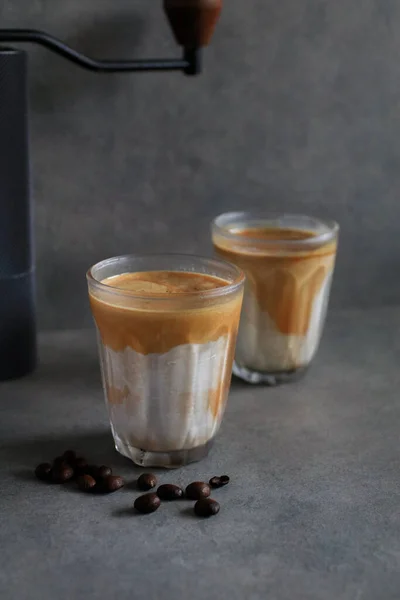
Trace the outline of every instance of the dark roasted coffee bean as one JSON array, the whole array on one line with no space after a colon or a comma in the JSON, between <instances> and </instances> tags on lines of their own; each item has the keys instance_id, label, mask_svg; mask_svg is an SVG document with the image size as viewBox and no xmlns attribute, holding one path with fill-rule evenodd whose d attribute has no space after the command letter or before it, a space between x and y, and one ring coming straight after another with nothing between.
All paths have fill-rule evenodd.
<instances>
[{"instance_id":1,"label":"dark roasted coffee bean","mask_svg":"<svg viewBox=\"0 0 400 600\"><path fill-rule=\"evenodd\" d=\"M194 510L195 514L200 517L209 517L218 514L219 510L220 510L220 506L218 502L210 498L202 498L195 503Z\"/></svg>"},{"instance_id":2,"label":"dark roasted coffee bean","mask_svg":"<svg viewBox=\"0 0 400 600\"><path fill-rule=\"evenodd\" d=\"M90 474L93 478L97 479L99 476L99 468L97 465L93 465L93 464L91 465L87 465L85 472L86 474Z\"/></svg>"},{"instance_id":3,"label":"dark roasted coffee bean","mask_svg":"<svg viewBox=\"0 0 400 600\"><path fill-rule=\"evenodd\" d=\"M211 487L216 488L224 487L225 486L229 483L230 479L228 476L224 475L220 477L216 476L210 479L209 483Z\"/></svg>"},{"instance_id":4,"label":"dark roasted coffee bean","mask_svg":"<svg viewBox=\"0 0 400 600\"><path fill-rule=\"evenodd\" d=\"M217 488L221 487L221 482L220 477L216 476L213 476L209 481L209 485L213 488Z\"/></svg>"},{"instance_id":5,"label":"dark roasted coffee bean","mask_svg":"<svg viewBox=\"0 0 400 600\"><path fill-rule=\"evenodd\" d=\"M44 481L48 481L51 479L52 467L50 463L42 463L37 466L35 470L35 474L37 478Z\"/></svg>"},{"instance_id":6,"label":"dark roasted coffee bean","mask_svg":"<svg viewBox=\"0 0 400 600\"><path fill-rule=\"evenodd\" d=\"M77 481L79 489L86 492L93 491L96 485L96 481L91 475L85 474L87 475L83 475L79 476Z\"/></svg>"},{"instance_id":7,"label":"dark roasted coffee bean","mask_svg":"<svg viewBox=\"0 0 400 600\"><path fill-rule=\"evenodd\" d=\"M184 494L183 489L178 486L171 484L164 484L159 486L157 490L157 494L160 499L166 501L170 501L179 499L183 498Z\"/></svg>"},{"instance_id":8,"label":"dark roasted coffee bean","mask_svg":"<svg viewBox=\"0 0 400 600\"><path fill-rule=\"evenodd\" d=\"M112 475L112 470L110 467L106 466L102 465L104 466L100 466L97 471L97 478L105 478L111 475Z\"/></svg>"},{"instance_id":9,"label":"dark roasted coffee bean","mask_svg":"<svg viewBox=\"0 0 400 600\"><path fill-rule=\"evenodd\" d=\"M100 485L99 491L105 493L112 493L120 489L124 486L124 482L123 478L119 476L110 475L98 482L99 487Z\"/></svg>"},{"instance_id":10,"label":"dark roasted coffee bean","mask_svg":"<svg viewBox=\"0 0 400 600\"><path fill-rule=\"evenodd\" d=\"M64 452L63 457L66 462L71 466L74 466L76 458L76 454L75 451L71 450L68 450Z\"/></svg>"},{"instance_id":11,"label":"dark roasted coffee bean","mask_svg":"<svg viewBox=\"0 0 400 600\"><path fill-rule=\"evenodd\" d=\"M53 467L59 467L66 466L70 466L64 456L59 456L55 458L53 462Z\"/></svg>"},{"instance_id":12,"label":"dark roasted coffee bean","mask_svg":"<svg viewBox=\"0 0 400 600\"><path fill-rule=\"evenodd\" d=\"M140 513L145 514L149 514L154 512L160 507L161 501L157 494L153 493L149 493L141 496L136 499L134 503L134 508Z\"/></svg>"},{"instance_id":13,"label":"dark roasted coffee bean","mask_svg":"<svg viewBox=\"0 0 400 600\"><path fill-rule=\"evenodd\" d=\"M194 500L198 500L202 498L206 498L209 497L211 492L210 487L207 483L203 482L193 482L187 486L185 491L187 499Z\"/></svg>"},{"instance_id":14,"label":"dark roasted coffee bean","mask_svg":"<svg viewBox=\"0 0 400 600\"><path fill-rule=\"evenodd\" d=\"M87 460L83 457L77 457L74 463L74 467L76 474L81 475L85 474L88 467Z\"/></svg>"},{"instance_id":15,"label":"dark roasted coffee bean","mask_svg":"<svg viewBox=\"0 0 400 600\"><path fill-rule=\"evenodd\" d=\"M157 479L155 475L151 473L144 473L138 478L137 483L137 485L140 490L147 491L154 488L157 484Z\"/></svg>"},{"instance_id":16,"label":"dark roasted coffee bean","mask_svg":"<svg viewBox=\"0 0 400 600\"><path fill-rule=\"evenodd\" d=\"M74 472L73 468L67 465L54 466L52 472L52 482L60 484L65 483L74 477Z\"/></svg>"}]
</instances>

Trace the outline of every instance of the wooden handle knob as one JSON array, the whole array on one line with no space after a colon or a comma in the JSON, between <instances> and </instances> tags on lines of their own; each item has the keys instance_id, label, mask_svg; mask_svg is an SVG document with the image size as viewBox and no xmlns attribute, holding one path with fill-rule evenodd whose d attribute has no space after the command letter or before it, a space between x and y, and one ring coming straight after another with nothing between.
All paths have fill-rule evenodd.
<instances>
[{"instance_id":1,"label":"wooden handle knob","mask_svg":"<svg viewBox=\"0 0 400 600\"><path fill-rule=\"evenodd\" d=\"M177 42L186 48L193 48L202 47L208 45L213 35L218 20L221 13L223 0L164 0L164 8Z\"/></svg>"}]
</instances>

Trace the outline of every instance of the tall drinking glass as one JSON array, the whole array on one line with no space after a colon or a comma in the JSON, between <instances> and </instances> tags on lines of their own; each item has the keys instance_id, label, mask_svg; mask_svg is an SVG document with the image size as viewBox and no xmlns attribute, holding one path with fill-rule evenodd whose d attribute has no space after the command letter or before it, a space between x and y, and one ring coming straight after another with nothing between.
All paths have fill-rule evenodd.
<instances>
[{"instance_id":1,"label":"tall drinking glass","mask_svg":"<svg viewBox=\"0 0 400 600\"><path fill-rule=\"evenodd\" d=\"M254 212L237 212L224 214L216 218L212 225L213 243L218 256L242 268L246 275L245 292L233 372L239 377L250 383L264 383L272 385L290 380L304 372L317 352L325 321L335 263L339 227L336 222L322 221L311 217L288 215L271 215Z\"/></svg>"},{"instance_id":2,"label":"tall drinking glass","mask_svg":"<svg viewBox=\"0 0 400 600\"><path fill-rule=\"evenodd\" d=\"M207 455L210 445L220 427L229 391L234 353L243 296L244 274L239 268L222 261L184 255L162 255L158 256L125 256L108 259L93 266L87 274L90 302L98 334L98 342L104 391L116 449L139 465L148 466L177 467L198 460Z\"/></svg>"}]
</instances>

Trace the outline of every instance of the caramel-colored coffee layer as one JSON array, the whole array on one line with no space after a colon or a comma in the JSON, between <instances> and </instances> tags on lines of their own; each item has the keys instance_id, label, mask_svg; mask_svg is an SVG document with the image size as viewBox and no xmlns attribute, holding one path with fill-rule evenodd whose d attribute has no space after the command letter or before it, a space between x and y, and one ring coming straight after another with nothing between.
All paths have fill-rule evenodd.
<instances>
[{"instance_id":1,"label":"caramel-colored coffee layer","mask_svg":"<svg viewBox=\"0 0 400 600\"><path fill-rule=\"evenodd\" d=\"M232 228L231 233L243 238L249 237L256 240L262 240L264 243L270 241L272 242L281 241L285 242L299 241L313 238L316 235L312 232L303 230L284 228L275 228L257 227L259 228L237 229Z\"/></svg>"},{"instance_id":2,"label":"caramel-colored coffee layer","mask_svg":"<svg viewBox=\"0 0 400 600\"><path fill-rule=\"evenodd\" d=\"M197 292L212 290L227 286L228 282L222 279L204 274L178 271L148 271L150 272L127 273L105 279L102 283L109 286L124 290L152 296L179 294L190 294Z\"/></svg>"},{"instance_id":3,"label":"caramel-colored coffee layer","mask_svg":"<svg viewBox=\"0 0 400 600\"><path fill-rule=\"evenodd\" d=\"M288 335L305 335L309 328L314 300L334 267L337 244L336 239L324 244L308 246L302 242L315 237L315 232L293 229L264 228L230 230L237 236L237 240L227 240L217 235L214 236L214 244L216 251L220 257L242 268L246 272L248 286L257 298L261 311L266 312L274 322L279 332ZM250 237L251 243L244 239ZM277 240L284 243L276 245ZM292 244L298 240L299 244Z\"/></svg>"},{"instance_id":4,"label":"caramel-colored coffee layer","mask_svg":"<svg viewBox=\"0 0 400 600\"><path fill-rule=\"evenodd\" d=\"M188 308L189 299L194 292L200 292L227 286L228 282L220 278L198 273L159 271L138 273L127 273L102 281L111 288L108 292L92 290L90 294L91 307L103 344L119 352L129 347L144 355L153 353L162 354L177 346L185 344L199 344L216 340L227 335L234 346L237 333L242 300L242 291L223 297L205 299L192 308ZM133 291L131 298L127 292L124 296L112 293L112 288L122 289L126 292ZM140 300L140 294L145 294L146 300ZM179 296L183 297L182 302L178 303Z\"/></svg>"}]
</instances>

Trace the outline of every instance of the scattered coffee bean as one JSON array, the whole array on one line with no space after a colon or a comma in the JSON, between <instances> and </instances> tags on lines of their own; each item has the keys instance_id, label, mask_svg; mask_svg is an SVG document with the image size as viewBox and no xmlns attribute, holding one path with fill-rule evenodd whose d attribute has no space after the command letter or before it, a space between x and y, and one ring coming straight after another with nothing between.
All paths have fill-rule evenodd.
<instances>
[{"instance_id":1,"label":"scattered coffee bean","mask_svg":"<svg viewBox=\"0 0 400 600\"><path fill-rule=\"evenodd\" d=\"M140 513L145 514L149 514L154 512L160 507L161 501L159 497L156 493L149 493L141 496L136 499L134 503L134 508Z\"/></svg>"},{"instance_id":2,"label":"scattered coffee bean","mask_svg":"<svg viewBox=\"0 0 400 600\"><path fill-rule=\"evenodd\" d=\"M112 493L120 489L124 486L124 481L122 477L113 475L109 475L100 481L100 487L99 491L106 493Z\"/></svg>"},{"instance_id":3,"label":"scattered coffee bean","mask_svg":"<svg viewBox=\"0 0 400 600\"><path fill-rule=\"evenodd\" d=\"M221 475L223 476L216 476L210 479L209 483L211 487L216 488L224 487L225 486L230 482L230 478L225 475Z\"/></svg>"},{"instance_id":4,"label":"scattered coffee bean","mask_svg":"<svg viewBox=\"0 0 400 600\"><path fill-rule=\"evenodd\" d=\"M81 490L86 492L93 491L96 485L96 480L91 476L87 474L85 475L81 475L78 479L78 486Z\"/></svg>"},{"instance_id":5,"label":"scattered coffee bean","mask_svg":"<svg viewBox=\"0 0 400 600\"><path fill-rule=\"evenodd\" d=\"M96 479L99 478L99 467L96 465L92 465L87 465L85 470L85 474L89 474L90 475L94 478Z\"/></svg>"},{"instance_id":6,"label":"scattered coffee bean","mask_svg":"<svg viewBox=\"0 0 400 600\"><path fill-rule=\"evenodd\" d=\"M85 474L88 467L88 465L87 460L83 457L77 457L74 464L74 467L76 474L81 475Z\"/></svg>"},{"instance_id":7,"label":"scattered coffee bean","mask_svg":"<svg viewBox=\"0 0 400 600\"><path fill-rule=\"evenodd\" d=\"M137 485L140 490L147 491L154 488L157 484L157 479L155 475L151 473L144 473L138 478L137 483Z\"/></svg>"},{"instance_id":8,"label":"scattered coffee bean","mask_svg":"<svg viewBox=\"0 0 400 600\"><path fill-rule=\"evenodd\" d=\"M211 492L210 487L207 483L203 482L193 482L187 486L185 493L187 498L191 500L197 500L209 497Z\"/></svg>"},{"instance_id":9,"label":"scattered coffee bean","mask_svg":"<svg viewBox=\"0 0 400 600\"><path fill-rule=\"evenodd\" d=\"M159 486L157 490L157 494L160 499L166 501L170 501L179 499L183 498L184 494L183 489L178 486L171 484L164 484Z\"/></svg>"},{"instance_id":10,"label":"scattered coffee bean","mask_svg":"<svg viewBox=\"0 0 400 600\"><path fill-rule=\"evenodd\" d=\"M52 471L52 467L50 463L42 463L37 466L35 470L35 474L38 479L45 481L49 481L51 478Z\"/></svg>"},{"instance_id":11,"label":"scattered coffee bean","mask_svg":"<svg viewBox=\"0 0 400 600\"><path fill-rule=\"evenodd\" d=\"M97 477L101 479L101 478L105 478L111 475L112 475L112 470L110 467L102 465L102 466L99 467L97 471Z\"/></svg>"},{"instance_id":12,"label":"scattered coffee bean","mask_svg":"<svg viewBox=\"0 0 400 600\"><path fill-rule=\"evenodd\" d=\"M195 514L200 517L209 517L218 514L219 510L220 510L220 506L218 502L210 498L202 498L195 503L194 510Z\"/></svg>"},{"instance_id":13,"label":"scattered coffee bean","mask_svg":"<svg viewBox=\"0 0 400 600\"><path fill-rule=\"evenodd\" d=\"M63 457L66 462L71 466L74 466L76 458L76 454L75 451L71 450L68 450L64 452Z\"/></svg>"},{"instance_id":14,"label":"scattered coffee bean","mask_svg":"<svg viewBox=\"0 0 400 600\"><path fill-rule=\"evenodd\" d=\"M74 477L74 472L73 468L67 465L61 464L53 467L52 474L52 482L61 484L68 481Z\"/></svg>"},{"instance_id":15,"label":"scattered coffee bean","mask_svg":"<svg viewBox=\"0 0 400 600\"><path fill-rule=\"evenodd\" d=\"M53 461L53 467L59 467L66 466L70 466L64 456L57 456Z\"/></svg>"}]
</instances>

